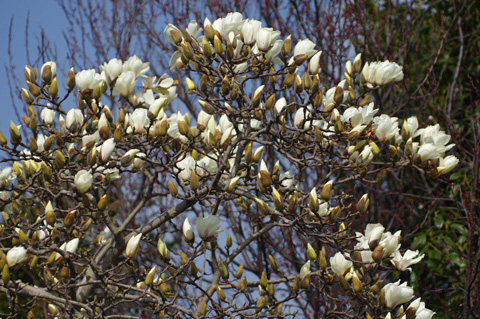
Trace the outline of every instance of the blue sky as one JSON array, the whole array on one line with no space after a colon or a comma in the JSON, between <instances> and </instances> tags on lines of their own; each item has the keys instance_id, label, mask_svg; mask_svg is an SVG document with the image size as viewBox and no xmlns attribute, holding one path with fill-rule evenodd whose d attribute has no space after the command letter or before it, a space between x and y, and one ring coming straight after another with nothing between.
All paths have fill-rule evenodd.
<instances>
[{"instance_id":1,"label":"blue sky","mask_svg":"<svg viewBox=\"0 0 480 319\"><path fill-rule=\"evenodd\" d=\"M65 42L63 38L62 31L68 23L62 10L55 0L14 0L5 2L0 11L0 40L2 44L0 48L1 75L0 80L0 119L0 128L4 135L9 138L8 127L11 119L17 124L19 124L13 109L6 74L5 66L9 64L8 45L10 23L13 16L12 33L12 52L14 63L16 66L15 73L22 80L24 67L28 63L25 45L26 41L26 34L25 32L28 13L30 18L29 27L29 43L31 55L30 59L37 59L37 54L36 49L38 42L40 31L43 28L51 41L55 43L59 59L64 59L66 52ZM21 105L22 102L18 100L17 105Z\"/></svg>"}]
</instances>

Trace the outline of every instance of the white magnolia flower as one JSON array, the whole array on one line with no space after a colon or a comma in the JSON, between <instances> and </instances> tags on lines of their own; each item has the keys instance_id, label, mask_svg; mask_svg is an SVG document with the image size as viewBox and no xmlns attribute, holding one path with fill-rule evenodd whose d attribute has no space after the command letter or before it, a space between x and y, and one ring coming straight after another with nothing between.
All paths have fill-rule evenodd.
<instances>
[{"instance_id":1,"label":"white magnolia flower","mask_svg":"<svg viewBox=\"0 0 480 319\"><path fill-rule=\"evenodd\" d=\"M389 62L388 60L383 62L371 62L370 64L367 62L362 70L362 75L363 79L368 87L372 88L376 85L382 86L393 82L397 82L402 80L404 76L403 73L403 67L399 65L394 62Z\"/></svg>"},{"instance_id":2,"label":"white magnolia flower","mask_svg":"<svg viewBox=\"0 0 480 319\"><path fill-rule=\"evenodd\" d=\"M150 67L149 66L149 62L142 62L142 60L135 55L132 55L128 60L124 62L123 69L124 72L132 71L135 75L135 79L138 79L140 76L149 71Z\"/></svg>"},{"instance_id":3,"label":"white magnolia flower","mask_svg":"<svg viewBox=\"0 0 480 319\"><path fill-rule=\"evenodd\" d=\"M205 217L198 217L196 221L197 230L199 234L200 237L205 240L210 238L218 234L223 231L219 229L220 218L217 216L213 215L209 215Z\"/></svg>"},{"instance_id":4,"label":"white magnolia flower","mask_svg":"<svg viewBox=\"0 0 480 319\"><path fill-rule=\"evenodd\" d=\"M354 249L360 252L361 258L363 262L368 263L373 263L372 252L370 249L368 242L364 237L364 240L358 242L354 247ZM359 238L356 239L359 240ZM359 234L358 232L357 235Z\"/></svg>"},{"instance_id":5,"label":"white magnolia flower","mask_svg":"<svg viewBox=\"0 0 480 319\"><path fill-rule=\"evenodd\" d=\"M400 253L397 249L394 253L393 260L392 258L391 262L398 270L403 271L407 270L411 271L410 265L415 264L419 262L424 258L424 254L423 254L419 256L419 251L415 251L407 250L402 257L401 253Z\"/></svg>"},{"instance_id":6,"label":"white magnolia flower","mask_svg":"<svg viewBox=\"0 0 480 319\"><path fill-rule=\"evenodd\" d=\"M197 175L202 176L204 176L210 174L214 174L218 171L218 167L217 160L214 159L209 156L204 156L203 158L196 162L196 167L197 165L196 171Z\"/></svg>"},{"instance_id":7,"label":"white magnolia flower","mask_svg":"<svg viewBox=\"0 0 480 319\"><path fill-rule=\"evenodd\" d=\"M192 37L196 38L198 34L202 31L202 30L203 29L198 27L198 22L195 20L191 20L193 21L190 21L186 29L187 33L191 35Z\"/></svg>"},{"instance_id":8,"label":"white magnolia flower","mask_svg":"<svg viewBox=\"0 0 480 319\"><path fill-rule=\"evenodd\" d=\"M385 85L393 82L397 82L403 80L404 76L403 71L403 67L394 62L389 62L388 60L381 63L376 69L375 74L375 81L377 85Z\"/></svg>"},{"instance_id":9,"label":"white magnolia flower","mask_svg":"<svg viewBox=\"0 0 480 319\"><path fill-rule=\"evenodd\" d=\"M10 179L13 168L9 166L7 167L6 167L0 171L0 181L5 181Z\"/></svg>"},{"instance_id":10,"label":"white magnolia flower","mask_svg":"<svg viewBox=\"0 0 480 319\"><path fill-rule=\"evenodd\" d=\"M41 112L40 115L41 118L44 123L49 126L53 124L55 120L55 111L46 107L44 107ZM47 106L51 106L51 104L47 102Z\"/></svg>"},{"instance_id":11,"label":"white magnolia flower","mask_svg":"<svg viewBox=\"0 0 480 319\"><path fill-rule=\"evenodd\" d=\"M138 249L139 245L142 235L142 233L140 233L136 235L131 237L130 238L127 244L125 252L127 256L127 257L132 258L136 253Z\"/></svg>"},{"instance_id":12,"label":"white magnolia flower","mask_svg":"<svg viewBox=\"0 0 480 319\"><path fill-rule=\"evenodd\" d=\"M328 203L329 202L323 202L323 203L319 205L319 210L318 208L317 214L322 217L324 217L328 216L331 211L330 207Z\"/></svg>"},{"instance_id":13,"label":"white magnolia flower","mask_svg":"<svg viewBox=\"0 0 480 319\"><path fill-rule=\"evenodd\" d=\"M131 119L133 123L134 131L136 133L141 133L145 131L145 127L148 123L149 122L148 117L148 113L146 109L141 108L137 108L131 115Z\"/></svg>"},{"instance_id":14,"label":"white magnolia flower","mask_svg":"<svg viewBox=\"0 0 480 319\"><path fill-rule=\"evenodd\" d=\"M399 128L398 127L398 118L389 116L383 113L382 115L373 119L373 120L376 125L375 136L382 142L384 142L395 136L398 132Z\"/></svg>"},{"instance_id":15,"label":"white magnolia flower","mask_svg":"<svg viewBox=\"0 0 480 319\"><path fill-rule=\"evenodd\" d=\"M279 99L275 102L275 103L274 107L277 115L280 115L287 105L287 102L285 98L283 97Z\"/></svg>"},{"instance_id":16,"label":"white magnolia flower","mask_svg":"<svg viewBox=\"0 0 480 319\"><path fill-rule=\"evenodd\" d=\"M305 276L306 276L311 273L310 269L311 267L310 260L309 260L301 267L299 275L300 280L303 280Z\"/></svg>"},{"instance_id":17,"label":"white magnolia flower","mask_svg":"<svg viewBox=\"0 0 480 319\"><path fill-rule=\"evenodd\" d=\"M390 232L384 233L380 242L380 245L382 245L384 249L383 250L383 257L388 257L393 253L400 248L401 245L399 244L401 231L397 231L393 236Z\"/></svg>"},{"instance_id":18,"label":"white magnolia flower","mask_svg":"<svg viewBox=\"0 0 480 319\"><path fill-rule=\"evenodd\" d=\"M294 121L294 126L298 128L308 129L310 127L311 123L310 118L311 118L311 114L309 110L305 108L300 108L295 112Z\"/></svg>"},{"instance_id":19,"label":"white magnolia flower","mask_svg":"<svg viewBox=\"0 0 480 319\"><path fill-rule=\"evenodd\" d=\"M452 155L450 155L444 158L440 158L438 167L437 168L437 172L438 170L439 174L446 174L450 172L459 162L459 159L456 157Z\"/></svg>"},{"instance_id":20,"label":"white magnolia flower","mask_svg":"<svg viewBox=\"0 0 480 319\"><path fill-rule=\"evenodd\" d=\"M384 288L385 290L385 305L389 308L393 308L399 305L407 302L413 298L413 288L408 286L406 282L400 285L400 279L398 282L386 284Z\"/></svg>"},{"instance_id":21,"label":"white magnolia flower","mask_svg":"<svg viewBox=\"0 0 480 319\"><path fill-rule=\"evenodd\" d=\"M102 162L105 162L109 160L112 153L115 148L116 144L113 137L103 142L103 143L100 150L100 158Z\"/></svg>"},{"instance_id":22,"label":"white magnolia flower","mask_svg":"<svg viewBox=\"0 0 480 319\"><path fill-rule=\"evenodd\" d=\"M280 35L280 31L275 31L271 28L263 28L259 30L258 30L256 34L256 44L259 51L265 52L269 51L270 48Z\"/></svg>"},{"instance_id":23,"label":"white magnolia flower","mask_svg":"<svg viewBox=\"0 0 480 319\"><path fill-rule=\"evenodd\" d=\"M424 302L420 302L420 304L417 309L415 317L415 319L430 319L434 316L435 312L425 307L425 303Z\"/></svg>"},{"instance_id":24,"label":"white magnolia flower","mask_svg":"<svg viewBox=\"0 0 480 319\"><path fill-rule=\"evenodd\" d=\"M135 87L136 83L136 76L134 72L132 71L126 71L121 73L121 75L117 78L112 94L114 96L118 96L120 95L124 97L128 97L133 91Z\"/></svg>"},{"instance_id":25,"label":"white magnolia flower","mask_svg":"<svg viewBox=\"0 0 480 319\"><path fill-rule=\"evenodd\" d=\"M382 224L376 223L378 224L368 224L366 227L365 233L365 237L369 245L371 244L378 243L382 237L385 229Z\"/></svg>"},{"instance_id":26,"label":"white magnolia flower","mask_svg":"<svg viewBox=\"0 0 480 319\"><path fill-rule=\"evenodd\" d=\"M172 31L177 33L180 36L182 36L182 34L180 30L175 26L172 24L167 24L163 32L163 34L165 37L172 45L177 46L177 45L173 39L172 35Z\"/></svg>"},{"instance_id":27,"label":"white magnolia flower","mask_svg":"<svg viewBox=\"0 0 480 319\"><path fill-rule=\"evenodd\" d=\"M323 51L318 51L318 52L314 54L312 58L310 59L308 67L309 67L309 71L310 75L316 75L319 73L320 69L320 59L322 52Z\"/></svg>"},{"instance_id":28,"label":"white magnolia flower","mask_svg":"<svg viewBox=\"0 0 480 319\"><path fill-rule=\"evenodd\" d=\"M84 193L88 191L92 185L93 181L93 177L91 173L90 172L85 170L80 170L82 171L77 172L75 176L74 183L76 188L80 193Z\"/></svg>"},{"instance_id":29,"label":"white magnolia flower","mask_svg":"<svg viewBox=\"0 0 480 319\"><path fill-rule=\"evenodd\" d=\"M88 70L83 70L77 73L75 77L75 81L76 85L80 92L82 92L88 89L93 90L102 80L102 78L100 74L96 73L94 69L90 69Z\"/></svg>"},{"instance_id":30,"label":"white magnolia flower","mask_svg":"<svg viewBox=\"0 0 480 319\"><path fill-rule=\"evenodd\" d=\"M151 104L148 111L155 115L156 118L159 114L161 109L166 106L167 102L167 98L165 97L159 97Z\"/></svg>"},{"instance_id":31,"label":"white magnolia flower","mask_svg":"<svg viewBox=\"0 0 480 319\"><path fill-rule=\"evenodd\" d=\"M358 156L356 160L357 164L360 165L366 166L367 165L370 163L374 156L372 152L372 147L368 146L370 145L365 145L363 150L362 151Z\"/></svg>"},{"instance_id":32,"label":"white magnolia flower","mask_svg":"<svg viewBox=\"0 0 480 319\"><path fill-rule=\"evenodd\" d=\"M367 125L372 121L374 116L378 111L378 109L374 109L374 104L373 102L363 107L350 107L344 111L340 118L342 122L346 123L350 123L352 127L356 127L360 125Z\"/></svg>"},{"instance_id":33,"label":"white magnolia flower","mask_svg":"<svg viewBox=\"0 0 480 319\"><path fill-rule=\"evenodd\" d=\"M84 119L83 114L81 110L76 108L72 108L67 114L65 124L66 128L71 132L75 132L83 125L84 121Z\"/></svg>"},{"instance_id":34,"label":"white magnolia flower","mask_svg":"<svg viewBox=\"0 0 480 319\"><path fill-rule=\"evenodd\" d=\"M194 234L193 230L189 222L188 218L186 218L183 224L183 228L182 228L184 239L188 242L186 243L191 243L193 242L195 237Z\"/></svg>"},{"instance_id":35,"label":"white magnolia flower","mask_svg":"<svg viewBox=\"0 0 480 319\"><path fill-rule=\"evenodd\" d=\"M431 159L438 159L440 156L440 152L442 152L442 148L440 148L440 149L433 144L429 143L427 143L420 146L417 151L417 154L419 154L421 158L421 161L424 162Z\"/></svg>"},{"instance_id":36,"label":"white magnolia flower","mask_svg":"<svg viewBox=\"0 0 480 319\"><path fill-rule=\"evenodd\" d=\"M418 128L419 125L418 120L416 116L413 116L404 121L403 128L404 131L408 137L409 137L413 136L416 132Z\"/></svg>"},{"instance_id":37,"label":"white magnolia flower","mask_svg":"<svg viewBox=\"0 0 480 319\"><path fill-rule=\"evenodd\" d=\"M294 178L293 174L289 171L287 171L285 172L280 174L279 179L279 181L282 187L290 188L293 186L294 182Z\"/></svg>"},{"instance_id":38,"label":"white magnolia flower","mask_svg":"<svg viewBox=\"0 0 480 319\"><path fill-rule=\"evenodd\" d=\"M25 261L27 257L26 256L27 251L23 246L19 246L17 247L11 248L7 253L6 258L6 262L7 260L8 267L12 267Z\"/></svg>"},{"instance_id":39,"label":"white magnolia flower","mask_svg":"<svg viewBox=\"0 0 480 319\"><path fill-rule=\"evenodd\" d=\"M243 24L241 30L243 37L243 42L247 45L252 45L255 41L256 35L257 33L261 28L262 23L260 21L247 19Z\"/></svg>"},{"instance_id":40,"label":"white magnolia flower","mask_svg":"<svg viewBox=\"0 0 480 319\"><path fill-rule=\"evenodd\" d=\"M289 61L289 65L293 63L294 61L294 57L303 54L307 56L309 58L313 56L313 55L318 51L314 49L315 47L315 43L308 39L303 39L305 40L301 40L296 44L292 58Z\"/></svg>"},{"instance_id":41,"label":"white magnolia flower","mask_svg":"<svg viewBox=\"0 0 480 319\"><path fill-rule=\"evenodd\" d=\"M345 257L341 252L337 252L334 256L330 258L330 262L332 271L339 276L343 276L348 272L349 272L351 268L353 265L353 263L345 258Z\"/></svg>"},{"instance_id":42,"label":"white magnolia flower","mask_svg":"<svg viewBox=\"0 0 480 319\"><path fill-rule=\"evenodd\" d=\"M113 81L122 73L123 69L123 64L122 60L116 58L112 58L108 63L104 61L104 64L100 66L100 69L102 77L106 82L109 86L112 81Z\"/></svg>"},{"instance_id":43,"label":"white magnolia flower","mask_svg":"<svg viewBox=\"0 0 480 319\"><path fill-rule=\"evenodd\" d=\"M73 254L77 251L79 243L79 238L74 238L68 242L64 242L60 247L60 249L69 253ZM58 260L61 256L61 254L57 253L56 256L56 260Z\"/></svg>"},{"instance_id":44,"label":"white magnolia flower","mask_svg":"<svg viewBox=\"0 0 480 319\"><path fill-rule=\"evenodd\" d=\"M197 127L200 129L198 130L203 130L207 127L209 123L212 118L212 115L207 113L202 110L202 111L199 112L197 119ZM214 120L213 121L214 123Z\"/></svg>"},{"instance_id":45,"label":"white magnolia flower","mask_svg":"<svg viewBox=\"0 0 480 319\"><path fill-rule=\"evenodd\" d=\"M179 170L178 175L178 177L182 180L189 180L191 176L193 170L195 170L195 160L189 155L187 155L184 159L180 160L176 165Z\"/></svg>"},{"instance_id":46,"label":"white magnolia flower","mask_svg":"<svg viewBox=\"0 0 480 319\"><path fill-rule=\"evenodd\" d=\"M284 41L282 40L275 40L272 47L270 49L265 55L265 61L268 63L272 62L278 65L282 66L285 64L276 56L280 53L283 46Z\"/></svg>"},{"instance_id":47,"label":"white magnolia flower","mask_svg":"<svg viewBox=\"0 0 480 319\"><path fill-rule=\"evenodd\" d=\"M222 133L222 134L230 128L233 127L233 123L229 121L229 120L226 114L223 114L220 118L218 128L219 126L220 133Z\"/></svg>"},{"instance_id":48,"label":"white magnolia flower","mask_svg":"<svg viewBox=\"0 0 480 319\"><path fill-rule=\"evenodd\" d=\"M232 33L235 35L239 32L244 22L242 14L238 12L233 12L235 13L229 12L226 17L217 19L212 25L208 19L205 19L204 26L211 24L213 29L219 32L223 40L227 39L230 33Z\"/></svg>"}]
</instances>

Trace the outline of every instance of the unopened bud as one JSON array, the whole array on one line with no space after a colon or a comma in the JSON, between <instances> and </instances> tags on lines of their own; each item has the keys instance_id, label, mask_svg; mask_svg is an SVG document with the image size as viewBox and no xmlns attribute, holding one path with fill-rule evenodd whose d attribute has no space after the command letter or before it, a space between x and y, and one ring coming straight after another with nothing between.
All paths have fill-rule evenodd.
<instances>
[{"instance_id":1,"label":"unopened bud","mask_svg":"<svg viewBox=\"0 0 480 319\"><path fill-rule=\"evenodd\" d=\"M331 196L332 190L333 181L330 181L326 183L322 189L321 193L320 194L320 198L326 201L330 200Z\"/></svg>"},{"instance_id":2,"label":"unopened bud","mask_svg":"<svg viewBox=\"0 0 480 319\"><path fill-rule=\"evenodd\" d=\"M235 278L239 279L241 278L243 274L243 270L244 268L243 264L240 264L240 265L236 273L235 274Z\"/></svg>"},{"instance_id":3,"label":"unopened bud","mask_svg":"<svg viewBox=\"0 0 480 319\"><path fill-rule=\"evenodd\" d=\"M240 177L241 176L237 176L233 178L229 181L229 182L227 186L227 187L226 191L230 193L234 190Z\"/></svg>"},{"instance_id":4,"label":"unopened bud","mask_svg":"<svg viewBox=\"0 0 480 319\"><path fill-rule=\"evenodd\" d=\"M317 255L315 251L311 245L309 244L311 243L307 243L307 254L309 259L313 261L317 259Z\"/></svg>"},{"instance_id":5,"label":"unopened bud","mask_svg":"<svg viewBox=\"0 0 480 319\"><path fill-rule=\"evenodd\" d=\"M277 272L278 271L278 267L276 262L273 256L271 255L267 256L269 257L270 263L272 268L274 272Z\"/></svg>"},{"instance_id":6,"label":"unopened bud","mask_svg":"<svg viewBox=\"0 0 480 319\"><path fill-rule=\"evenodd\" d=\"M34 104L33 103L35 99L34 95L28 90L24 88L22 88L21 93L21 97L24 102L28 105Z\"/></svg>"}]
</instances>

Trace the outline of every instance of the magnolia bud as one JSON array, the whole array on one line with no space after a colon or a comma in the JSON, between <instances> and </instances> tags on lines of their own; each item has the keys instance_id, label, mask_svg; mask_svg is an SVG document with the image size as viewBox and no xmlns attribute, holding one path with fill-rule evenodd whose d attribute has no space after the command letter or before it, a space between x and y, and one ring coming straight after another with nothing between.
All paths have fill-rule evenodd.
<instances>
[{"instance_id":1,"label":"magnolia bud","mask_svg":"<svg viewBox=\"0 0 480 319\"><path fill-rule=\"evenodd\" d=\"M330 181L326 183L322 189L321 194L320 192L320 196L323 200L327 201L330 200L332 191L332 187L333 181L330 180Z\"/></svg>"},{"instance_id":2,"label":"magnolia bud","mask_svg":"<svg viewBox=\"0 0 480 319\"><path fill-rule=\"evenodd\" d=\"M186 218L183 224L183 235L185 240L188 244L192 244L194 242L195 238L195 236L192 228L189 222L188 218Z\"/></svg>"},{"instance_id":3,"label":"magnolia bud","mask_svg":"<svg viewBox=\"0 0 480 319\"><path fill-rule=\"evenodd\" d=\"M244 268L243 264L240 264L240 265L236 273L235 274L235 278L239 279L240 278L242 277L243 272L243 268Z\"/></svg>"},{"instance_id":4,"label":"magnolia bud","mask_svg":"<svg viewBox=\"0 0 480 319\"><path fill-rule=\"evenodd\" d=\"M309 259L313 261L317 259L317 255L315 251L311 245L309 244L311 243L307 243L307 254Z\"/></svg>"},{"instance_id":5,"label":"magnolia bud","mask_svg":"<svg viewBox=\"0 0 480 319\"><path fill-rule=\"evenodd\" d=\"M278 267L276 262L273 256L271 255L267 256L269 257L270 263L273 271L276 272L278 271Z\"/></svg>"},{"instance_id":6,"label":"magnolia bud","mask_svg":"<svg viewBox=\"0 0 480 319\"><path fill-rule=\"evenodd\" d=\"M131 237L128 242L126 248L125 252L128 258L130 258L134 257L138 249L139 245L142 235L142 233L136 235Z\"/></svg>"}]
</instances>

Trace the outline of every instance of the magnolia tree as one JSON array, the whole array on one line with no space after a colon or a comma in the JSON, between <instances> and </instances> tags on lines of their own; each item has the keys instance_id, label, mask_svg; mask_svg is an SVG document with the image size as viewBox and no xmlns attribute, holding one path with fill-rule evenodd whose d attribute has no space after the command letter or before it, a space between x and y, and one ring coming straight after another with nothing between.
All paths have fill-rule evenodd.
<instances>
[{"instance_id":1,"label":"magnolia tree","mask_svg":"<svg viewBox=\"0 0 480 319\"><path fill-rule=\"evenodd\" d=\"M187 92L194 95L201 110L196 114L171 113L179 82L166 75L149 78L150 65L134 55L127 60L112 59L97 70L69 71L65 82L58 80L55 62L46 62L40 71L26 65L22 98L29 108L22 128L11 122L9 139L0 134L0 146L7 164L0 174L2 222L0 232L2 284L0 289L8 298L12 315L77 318L222 317L393 318L433 318L434 310L428 309L407 282L409 269L425 256L401 247L401 233L377 223L360 230L354 224L368 213L369 195L357 196L354 189L358 183L382 183L390 170L415 169L429 177L449 174L459 160L445 153L454 146L438 124L420 128L416 116L403 120L384 114L370 101L370 94L403 79L402 67L393 62L363 62L360 53L345 65L344 79L334 87L325 87L319 79L321 53L308 38L292 45L290 37L281 40L279 31L263 27L260 21L245 19L237 12L212 22L206 19L201 30L194 20L184 29L168 24L163 34L175 49L170 62L170 70L190 71L191 78L184 78Z\"/></svg>"}]
</instances>

